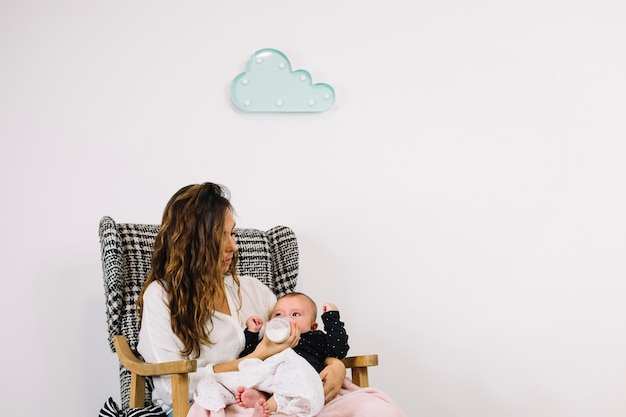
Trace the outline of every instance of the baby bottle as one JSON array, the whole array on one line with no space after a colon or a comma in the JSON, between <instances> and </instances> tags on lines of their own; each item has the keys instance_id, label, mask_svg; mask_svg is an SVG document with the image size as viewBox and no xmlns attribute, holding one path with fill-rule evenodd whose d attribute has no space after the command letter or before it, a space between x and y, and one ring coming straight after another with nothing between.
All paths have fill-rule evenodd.
<instances>
[{"instance_id":1,"label":"baby bottle","mask_svg":"<svg viewBox=\"0 0 626 417\"><path fill-rule=\"evenodd\" d=\"M291 320L286 317L277 317L272 319L266 324L265 333L269 340L275 343L282 343L289 337L290 333L290 324Z\"/></svg>"}]
</instances>

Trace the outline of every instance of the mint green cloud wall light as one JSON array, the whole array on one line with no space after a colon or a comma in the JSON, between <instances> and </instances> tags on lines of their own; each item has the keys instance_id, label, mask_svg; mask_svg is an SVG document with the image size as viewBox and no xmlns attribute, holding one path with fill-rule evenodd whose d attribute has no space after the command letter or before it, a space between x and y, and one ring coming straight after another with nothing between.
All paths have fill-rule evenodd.
<instances>
[{"instance_id":1,"label":"mint green cloud wall light","mask_svg":"<svg viewBox=\"0 0 626 417\"><path fill-rule=\"evenodd\" d=\"M308 71L300 70L293 71L289 60L282 52L269 48L256 51L250 58L246 66L246 70L235 77L231 84L231 99L235 106L244 112L320 112L328 110L335 101L335 91L330 85L323 83L313 84L311 75Z\"/></svg>"}]
</instances>

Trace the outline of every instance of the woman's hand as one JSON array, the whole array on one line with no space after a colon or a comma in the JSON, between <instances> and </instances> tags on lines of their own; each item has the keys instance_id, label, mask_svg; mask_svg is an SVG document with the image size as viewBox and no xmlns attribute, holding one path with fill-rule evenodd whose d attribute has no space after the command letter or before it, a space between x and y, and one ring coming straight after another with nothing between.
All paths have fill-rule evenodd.
<instances>
[{"instance_id":1,"label":"woman's hand","mask_svg":"<svg viewBox=\"0 0 626 417\"><path fill-rule=\"evenodd\" d=\"M262 360L264 360L288 348L293 348L299 343L300 333L295 322L291 322L290 335L287 340L281 343L274 343L265 336L256 347L254 351L244 357L239 358L235 360L219 364L213 365L213 372L215 373L237 371L240 362L249 358L256 358Z\"/></svg>"},{"instance_id":2,"label":"woman's hand","mask_svg":"<svg viewBox=\"0 0 626 417\"><path fill-rule=\"evenodd\" d=\"M323 384L325 399L325 403L327 403L337 396L345 378L346 374L346 368L342 361L336 358L327 358L325 361L326 366L320 374Z\"/></svg>"}]
</instances>

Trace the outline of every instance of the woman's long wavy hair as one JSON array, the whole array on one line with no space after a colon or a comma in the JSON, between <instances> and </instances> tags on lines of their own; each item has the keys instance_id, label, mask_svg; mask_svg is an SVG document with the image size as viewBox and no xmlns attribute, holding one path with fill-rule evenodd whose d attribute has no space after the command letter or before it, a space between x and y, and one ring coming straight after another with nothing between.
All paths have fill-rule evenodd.
<instances>
[{"instance_id":1,"label":"woman's long wavy hair","mask_svg":"<svg viewBox=\"0 0 626 417\"><path fill-rule=\"evenodd\" d=\"M210 333L216 297L225 297L223 283L223 247L225 243L225 236L229 236L231 231L224 231L225 216L228 211L233 213L229 190L222 185L210 183L185 186L172 196L165 208L161 225L156 237L151 263L151 268L138 299L139 323L143 307L143 294L149 284L156 280L162 285L169 297L169 306L173 331L183 343L181 354L185 357L198 357L201 345L211 344ZM229 270L238 286L239 282L236 272L237 254L236 252Z\"/></svg>"}]
</instances>

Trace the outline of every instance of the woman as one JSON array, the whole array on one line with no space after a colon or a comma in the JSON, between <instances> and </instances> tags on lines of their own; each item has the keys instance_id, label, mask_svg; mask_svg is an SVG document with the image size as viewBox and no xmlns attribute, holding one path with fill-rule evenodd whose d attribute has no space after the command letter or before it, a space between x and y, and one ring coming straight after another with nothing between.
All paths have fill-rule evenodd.
<instances>
[{"instance_id":1,"label":"woman","mask_svg":"<svg viewBox=\"0 0 626 417\"><path fill-rule=\"evenodd\" d=\"M140 323L138 351L147 362L164 362L182 359L197 359L198 370L190 375L190 399L200 379L208 373L235 371L241 361L247 358L265 359L299 343L299 329L292 322L290 338L278 345L264 338L251 354L238 358L245 344L244 331L247 317L254 315L268 319L276 300L275 295L263 284L255 278L244 276L238 277L236 273L237 250L234 233L235 229L234 211L229 199L229 191L223 186L211 183L183 186L167 203L155 242L151 268L138 300ZM338 395L347 371L342 362L335 358L327 358L321 375L326 403ZM169 376L154 377L153 400L167 413L171 413L171 385ZM362 411L368 405L364 403L358 415L365 417Z\"/></svg>"}]
</instances>

